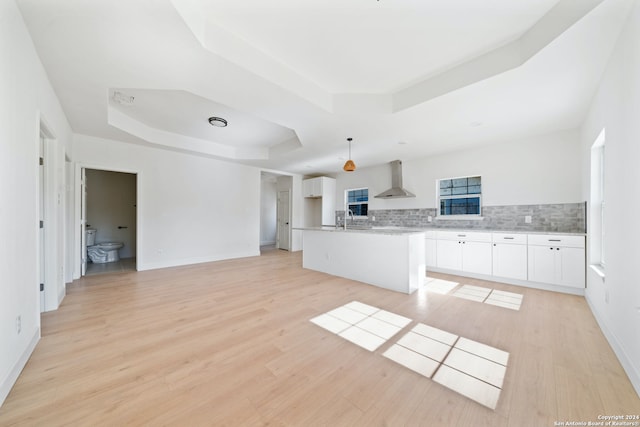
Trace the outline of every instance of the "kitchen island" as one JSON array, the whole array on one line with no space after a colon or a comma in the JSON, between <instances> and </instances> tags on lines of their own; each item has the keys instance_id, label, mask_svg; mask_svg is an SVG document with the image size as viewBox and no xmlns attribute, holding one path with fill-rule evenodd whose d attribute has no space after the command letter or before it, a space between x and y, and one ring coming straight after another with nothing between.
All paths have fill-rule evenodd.
<instances>
[{"instance_id":1,"label":"kitchen island","mask_svg":"<svg viewBox=\"0 0 640 427\"><path fill-rule=\"evenodd\" d=\"M331 227L303 228L303 267L337 276L359 281L387 289L410 294L423 286L425 278L425 232L402 229L346 229Z\"/></svg>"}]
</instances>

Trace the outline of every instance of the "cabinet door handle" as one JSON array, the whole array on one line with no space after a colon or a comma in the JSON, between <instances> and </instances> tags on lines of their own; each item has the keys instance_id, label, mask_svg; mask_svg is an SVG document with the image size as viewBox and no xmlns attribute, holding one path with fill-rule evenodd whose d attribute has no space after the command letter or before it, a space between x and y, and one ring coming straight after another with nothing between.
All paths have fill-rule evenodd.
<instances>
[{"instance_id":1,"label":"cabinet door handle","mask_svg":"<svg viewBox=\"0 0 640 427\"><path fill-rule=\"evenodd\" d=\"M514 240L514 237L503 237L503 239L508 240Z\"/></svg>"},{"instance_id":2,"label":"cabinet door handle","mask_svg":"<svg viewBox=\"0 0 640 427\"><path fill-rule=\"evenodd\" d=\"M553 242L561 242L561 239L548 239L548 241Z\"/></svg>"},{"instance_id":3,"label":"cabinet door handle","mask_svg":"<svg viewBox=\"0 0 640 427\"><path fill-rule=\"evenodd\" d=\"M456 235L459 237L466 237L466 235L458 234L460 235Z\"/></svg>"}]
</instances>

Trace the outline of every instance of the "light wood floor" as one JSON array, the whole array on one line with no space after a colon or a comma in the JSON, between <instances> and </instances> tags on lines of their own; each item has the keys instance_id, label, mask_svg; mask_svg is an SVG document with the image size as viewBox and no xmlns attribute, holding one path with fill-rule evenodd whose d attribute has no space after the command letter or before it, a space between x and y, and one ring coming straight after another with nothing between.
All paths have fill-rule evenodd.
<instances>
[{"instance_id":1,"label":"light wood floor","mask_svg":"<svg viewBox=\"0 0 640 427\"><path fill-rule=\"evenodd\" d=\"M126 272L87 277L72 284L60 310L42 315L42 339L0 411L0 425L88 425L197 425L462 426L553 426L555 421L597 421L598 415L640 414L640 401L598 327L583 298L489 282L441 275L434 276L525 294L520 312L420 290L410 296L300 268L302 254L271 250L259 257L144 272ZM390 342L371 353L312 324L308 319L354 300L369 304L510 352L509 364L498 406L494 412L381 356Z\"/></svg>"}]
</instances>

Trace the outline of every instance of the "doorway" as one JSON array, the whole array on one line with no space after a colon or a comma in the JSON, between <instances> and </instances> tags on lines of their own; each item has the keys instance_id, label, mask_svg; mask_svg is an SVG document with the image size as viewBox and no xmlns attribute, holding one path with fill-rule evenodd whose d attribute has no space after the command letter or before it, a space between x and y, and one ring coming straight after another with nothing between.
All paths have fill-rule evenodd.
<instances>
[{"instance_id":1,"label":"doorway","mask_svg":"<svg viewBox=\"0 0 640 427\"><path fill-rule=\"evenodd\" d=\"M291 213L290 190L283 190L278 192L277 203L277 223L278 227L277 238L277 248L288 251L290 250L291 234Z\"/></svg>"},{"instance_id":2,"label":"doorway","mask_svg":"<svg viewBox=\"0 0 640 427\"><path fill-rule=\"evenodd\" d=\"M137 236L137 174L133 173L87 168L82 168L81 185L81 219L82 275L88 275L136 270ZM114 243L122 246L110 254L97 247L106 243ZM86 234L89 229L91 234Z\"/></svg>"},{"instance_id":3,"label":"doorway","mask_svg":"<svg viewBox=\"0 0 640 427\"><path fill-rule=\"evenodd\" d=\"M291 193L293 184L293 180L291 176L278 174L273 172L261 171L261 178L260 207L260 251L263 253L268 250L279 249L291 251L292 247L292 200Z\"/></svg>"}]
</instances>

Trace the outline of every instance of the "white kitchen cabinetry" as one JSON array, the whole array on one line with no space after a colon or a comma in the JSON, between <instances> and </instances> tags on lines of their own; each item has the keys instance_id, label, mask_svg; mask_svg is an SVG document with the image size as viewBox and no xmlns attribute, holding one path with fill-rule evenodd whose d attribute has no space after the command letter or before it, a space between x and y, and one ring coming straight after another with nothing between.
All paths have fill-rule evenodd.
<instances>
[{"instance_id":1,"label":"white kitchen cabinetry","mask_svg":"<svg viewBox=\"0 0 640 427\"><path fill-rule=\"evenodd\" d=\"M553 235L540 235L528 235L528 281L581 288L585 287L585 238L581 236Z\"/></svg>"},{"instance_id":2,"label":"white kitchen cabinetry","mask_svg":"<svg viewBox=\"0 0 640 427\"><path fill-rule=\"evenodd\" d=\"M527 234L505 233L493 233L492 236L493 245L492 249L493 269L493 276L523 280L527 280Z\"/></svg>"},{"instance_id":3,"label":"white kitchen cabinetry","mask_svg":"<svg viewBox=\"0 0 640 427\"><path fill-rule=\"evenodd\" d=\"M326 177L317 177L303 180L303 197L323 197L323 189L325 182L333 179Z\"/></svg>"},{"instance_id":4,"label":"white kitchen cabinetry","mask_svg":"<svg viewBox=\"0 0 640 427\"><path fill-rule=\"evenodd\" d=\"M318 177L303 180L303 195L305 199L305 226L335 226L335 202L336 180L329 177Z\"/></svg>"},{"instance_id":5,"label":"white kitchen cabinetry","mask_svg":"<svg viewBox=\"0 0 640 427\"><path fill-rule=\"evenodd\" d=\"M465 272L490 275L492 270L491 233L474 232L441 231L437 233L437 267L445 269L458 270Z\"/></svg>"},{"instance_id":6,"label":"white kitchen cabinetry","mask_svg":"<svg viewBox=\"0 0 640 427\"><path fill-rule=\"evenodd\" d=\"M437 267L437 235L436 231L425 231L425 261L426 267Z\"/></svg>"},{"instance_id":7,"label":"white kitchen cabinetry","mask_svg":"<svg viewBox=\"0 0 640 427\"><path fill-rule=\"evenodd\" d=\"M462 270L462 247L460 241L453 240L439 239L437 242L437 267L440 268L455 270Z\"/></svg>"}]
</instances>

